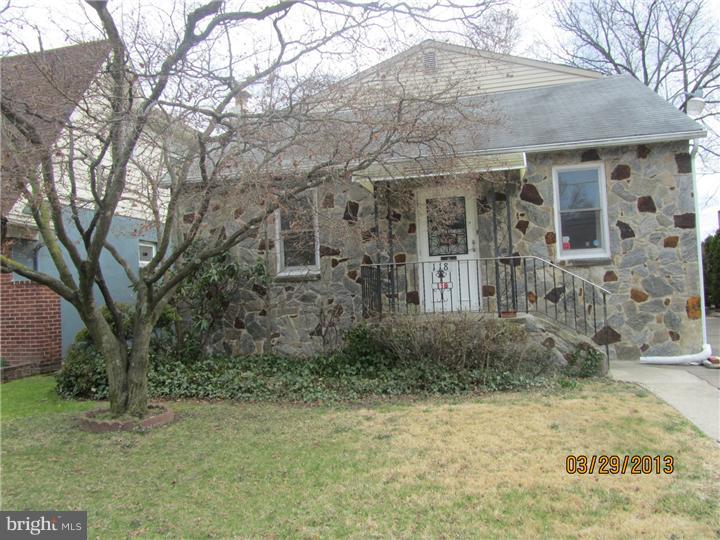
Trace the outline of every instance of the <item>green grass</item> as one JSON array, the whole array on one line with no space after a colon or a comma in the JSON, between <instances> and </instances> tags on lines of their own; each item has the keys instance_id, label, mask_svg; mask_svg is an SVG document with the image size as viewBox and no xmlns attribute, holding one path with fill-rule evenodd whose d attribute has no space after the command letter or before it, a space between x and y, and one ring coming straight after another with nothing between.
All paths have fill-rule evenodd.
<instances>
[{"instance_id":1,"label":"green grass","mask_svg":"<svg viewBox=\"0 0 720 540\"><path fill-rule=\"evenodd\" d=\"M55 380L53 376L35 376L5 383L0 385L0 420L5 421L24 417L54 413L81 411L98 407L98 402L80 401L72 401L61 399L55 391Z\"/></svg>"},{"instance_id":2,"label":"green grass","mask_svg":"<svg viewBox=\"0 0 720 540\"><path fill-rule=\"evenodd\" d=\"M77 431L73 413L38 414L37 400L28 392L15 394L16 400L29 399L33 413L2 419L3 510L47 509L87 510L91 538L320 538L550 537L554 538L715 537L719 529L720 457L717 445L693 431L690 424L652 396L637 397L635 387L598 381L560 392L513 393L461 399L404 401L329 407L308 407L258 404L170 402L178 417L174 424L146 432L93 434ZM672 475L631 476L569 475L563 470L567 453L606 453L624 448L674 455L679 471ZM88 405L70 402L64 406L78 410ZM43 412L63 410L56 404ZM47 381L39 387L46 398Z\"/></svg>"}]
</instances>

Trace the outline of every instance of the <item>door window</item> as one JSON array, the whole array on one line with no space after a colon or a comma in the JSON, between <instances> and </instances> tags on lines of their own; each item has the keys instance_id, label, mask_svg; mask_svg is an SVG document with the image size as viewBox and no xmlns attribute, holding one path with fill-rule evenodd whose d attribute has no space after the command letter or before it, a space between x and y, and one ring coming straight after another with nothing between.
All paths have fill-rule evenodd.
<instances>
[{"instance_id":1,"label":"door window","mask_svg":"<svg viewBox=\"0 0 720 540\"><path fill-rule=\"evenodd\" d=\"M430 256L464 255L468 253L468 240L466 218L466 204L464 196L445 198L430 198L426 199L428 244Z\"/></svg>"}]
</instances>

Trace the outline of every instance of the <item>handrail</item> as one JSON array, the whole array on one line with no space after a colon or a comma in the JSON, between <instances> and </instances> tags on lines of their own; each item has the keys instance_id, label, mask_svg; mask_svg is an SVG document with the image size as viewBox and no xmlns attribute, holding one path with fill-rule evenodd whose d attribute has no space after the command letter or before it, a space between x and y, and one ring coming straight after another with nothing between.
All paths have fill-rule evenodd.
<instances>
[{"instance_id":1,"label":"handrail","mask_svg":"<svg viewBox=\"0 0 720 540\"><path fill-rule=\"evenodd\" d=\"M581 276L546 259L533 255L508 255L510 256L488 257L479 257L468 260L477 261L489 261L515 259L535 259L553 267L574 277L582 281L587 284L597 288L607 294L611 294L611 291ZM399 263L389 262L387 263L364 263L360 266L380 266L392 266L408 264L413 264L411 263ZM415 261L415 263L426 262L424 263L429 263L432 261Z\"/></svg>"},{"instance_id":2,"label":"handrail","mask_svg":"<svg viewBox=\"0 0 720 540\"><path fill-rule=\"evenodd\" d=\"M604 347L609 358L609 331L607 327L607 301L611 291L575 273L535 255L510 255L505 256L433 261L395 262L362 264L360 268L363 312L365 316L381 316L385 313L421 314L466 311L493 313L500 317L516 312L534 313L548 318L594 340Z\"/></svg>"}]
</instances>

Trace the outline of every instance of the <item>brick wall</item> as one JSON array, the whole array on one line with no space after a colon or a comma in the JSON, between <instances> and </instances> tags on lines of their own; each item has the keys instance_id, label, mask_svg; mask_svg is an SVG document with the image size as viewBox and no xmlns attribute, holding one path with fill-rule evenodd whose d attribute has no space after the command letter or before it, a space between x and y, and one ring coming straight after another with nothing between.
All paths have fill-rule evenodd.
<instances>
[{"instance_id":1,"label":"brick wall","mask_svg":"<svg viewBox=\"0 0 720 540\"><path fill-rule=\"evenodd\" d=\"M60 299L56 294L46 287L27 281L13 282L11 273L1 273L0 278L0 354L6 367L2 371L3 381L35 374L52 372L61 366L61 330Z\"/></svg>"}]
</instances>

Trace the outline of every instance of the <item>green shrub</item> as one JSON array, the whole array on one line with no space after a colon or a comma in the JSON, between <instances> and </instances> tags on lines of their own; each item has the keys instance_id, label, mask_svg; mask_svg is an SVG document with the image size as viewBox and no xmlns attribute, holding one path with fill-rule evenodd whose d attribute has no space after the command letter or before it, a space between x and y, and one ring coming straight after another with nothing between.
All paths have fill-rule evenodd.
<instances>
[{"instance_id":1,"label":"green shrub","mask_svg":"<svg viewBox=\"0 0 720 540\"><path fill-rule=\"evenodd\" d=\"M400 365L394 352L388 349L377 337L377 330L366 324L357 324L346 332L343 339L344 345L341 350L337 351L330 355L318 357L316 361L316 368L321 376L354 376L363 375L368 376L379 373Z\"/></svg>"},{"instance_id":2,"label":"green shrub","mask_svg":"<svg viewBox=\"0 0 720 540\"><path fill-rule=\"evenodd\" d=\"M73 343L68 349L61 369L56 376L57 383L56 388L60 395L70 398L107 399L108 383L104 359L95 346L87 330L82 328L77 334ZM157 324L151 341L150 352L151 361L161 361L166 358L174 340L172 329L174 323L177 318L174 311L171 307L166 307ZM134 312L130 305L118 304L117 306L123 318L123 326L126 330L126 339L130 339L134 317ZM108 309L104 307L100 310L103 316L115 330L114 321Z\"/></svg>"},{"instance_id":3,"label":"green shrub","mask_svg":"<svg viewBox=\"0 0 720 540\"><path fill-rule=\"evenodd\" d=\"M207 260L190 276L179 287L174 301L180 311L184 316L183 332L178 337L178 356L207 354L212 336L221 325L229 306L240 290L258 286L265 287L269 284L263 258L258 258L253 265L242 263L228 251ZM185 256L192 259L195 252L204 249L202 242L195 242L189 249Z\"/></svg>"},{"instance_id":4,"label":"green shrub","mask_svg":"<svg viewBox=\"0 0 720 540\"><path fill-rule=\"evenodd\" d=\"M604 356L601 352L590 347L582 346L584 347L578 347L572 352L564 369L565 374L572 377L585 378L596 377L601 375L602 371Z\"/></svg>"},{"instance_id":5,"label":"green shrub","mask_svg":"<svg viewBox=\"0 0 720 540\"><path fill-rule=\"evenodd\" d=\"M705 299L706 305L710 307L716 307L720 306L720 229L713 234L707 237L702 244L702 256Z\"/></svg>"},{"instance_id":6,"label":"green shrub","mask_svg":"<svg viewBox=\"0 0 720 540\"><path fill-rule=\"evenodd\" d=\"M64 359L62 368L56 376L57 383L56 388L58 393L65 397L74 398L97 399L95 400L107 399L108 383L104 359L90 341L76 340L69 348Z\"/></svg>"},{"instance_id":7,"label":"green shrub","mask_svg":"<svg viewBox=\"0 0 720 540\"><path fill-rule=\"evenodd\" d=\"M149 390L152 397L300 402L353 400L371 397L411 395L433 395L516 389L545 386L551 383L554 370L546 350L531 343L522 326L509 322L470 315L385 320L379 325L359 324L346 333L343 348L333 354L307 358L295 358L271 355L232 358L221 356L200 356L193 358L178 358L161 350L153 355L149 373ZM91 353L92 349L76 343L72 360L64 371L66 379L62 386L65 395L102 398L107 391L101 359Z\"/></svg>"}]
</instances>

